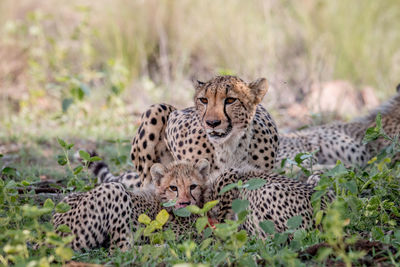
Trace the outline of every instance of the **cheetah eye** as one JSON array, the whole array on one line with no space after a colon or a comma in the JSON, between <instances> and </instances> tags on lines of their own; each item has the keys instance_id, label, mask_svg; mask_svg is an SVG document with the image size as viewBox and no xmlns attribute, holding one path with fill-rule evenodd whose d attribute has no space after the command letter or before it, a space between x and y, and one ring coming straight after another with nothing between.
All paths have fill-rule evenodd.
<instances>
[{"instance_id":1,"label":"cheetah eye","mask_svg":"<svg viewBox=\"0 0 400 267\"><path fill-rule=\"evenodd\" d=\"M178 191L178 188L175 186L170 186L170 189L173 191Z\"/></svg>"},{"instance_id":2,"label":"cheetah eye","mask_svg":"<svg viewBox=\"0 0 400 267\"><path fill-rule=\"evenodd\" d=\"M208 99L203 97L202 98L198 98L199 101L204 104L208 104Z\"/></svg>"},{"instance_id":3,"label":"cheetah eye","mask_svg":"<svg viewBox=\"0 0 400 267\"><path fill-rule=\"evenodd\" d=\"M225 99L225 104L230 104L234 103L237 99L235 98L229 97Z\"/></svg>"},{"instance_id":4,"label":"cheetah eye","mask_svg":"<svg viewBox=\"0 0 400 267\"><path fill-rule=\"evenodd\" d=\"M197 186L196 184L192 184L191 186L190 184L190 190L194 190Z\"/></svg>"}]
</instances>

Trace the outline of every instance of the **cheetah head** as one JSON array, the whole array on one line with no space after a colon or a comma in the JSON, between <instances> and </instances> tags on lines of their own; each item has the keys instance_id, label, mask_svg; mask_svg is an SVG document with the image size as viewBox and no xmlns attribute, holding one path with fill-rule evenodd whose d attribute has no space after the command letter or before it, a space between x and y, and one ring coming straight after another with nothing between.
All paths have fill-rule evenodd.
<instances>
[{"instance_id":1,"label":"cheetah head","mask_svg":"<svg viewBox=\"0 0 400 267\"><path fill-rule=\"evenodd\" d=\"M267 91L268 87L266 79L262 78L250 83L246 83L237 77L231 76L218 76L207 82L197 81L194 86L196 90L194 99L197 113L210 141L215 144L219 144L224 142L232 136L236 135L240 137L245 131L253 118L258 104L260 103Z\"/></svg>"},{"instance_id":2,"label":"cheetah head","mask_svg":"<svg viewBox=\"0 0 400 267\"><path fill-rule=\"evenodd\" d=\"M175 208L182 208L191 205L201 206L204 204L203 199L203 193L206 189L206 182L207 182L210 170L210 165L208 161L204 159L197 162L194 166L190 163L186 162L174 162L169 165L165 166L159 163L152 164L150 171L155 187L156 193L160 198L163 203L173 200L176 200Z\"/></svg>"}]
</instances>

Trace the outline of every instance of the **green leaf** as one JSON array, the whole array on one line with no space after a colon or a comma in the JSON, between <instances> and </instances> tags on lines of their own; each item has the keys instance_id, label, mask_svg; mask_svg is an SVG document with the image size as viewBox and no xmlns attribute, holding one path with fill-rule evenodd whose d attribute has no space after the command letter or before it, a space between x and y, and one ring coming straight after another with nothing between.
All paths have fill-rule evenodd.
<instances>
[{"instance_id":1,"label":"green leaf","mask_svg":"<svg viewBox=\"0 0 400 267\"><path fill-rule=\"evenodd\" d=\"M146 224L144 225L149 225L151 221L150 217L149 217L145 214L141 214L138 218L139 223Z\"/></svg>"},{"instance_id":2,"label":"green leaf","mask_svg":"<svg viewBox=\"0 0 400 267\"><path fill-rule=\"evenodd\" d=\"M347 182L343 185L353 194L357 194L358 190L357 183L353 180Z\"/></svg>"},{"instance_id":3,"label":"green leaf","mask_svg":"<svg viewBox=\"0 0 400 267\"><path fill-rule=\"evenodd\" d=\"M286 233L278 233L276 234L275 235L274 241L277 245L281 245L285 243L286 241L287 243L288 238L288 234Z\"/></svg>"},{"instance_id":4,"label":"green leaf","mask_svg":"<svg viewBox=\"0 0 400 267\"><path fill-rule=\"evenodd\" d=\"M219 200L212 200L214 201L210 201L206 203L205 204L201 210L201 213L205 213L209 211L215 206L219 203Z\"/></svg>"},{"instance_id":5,"label":"green leaf","mask_svg":"<svg viewBox=\"0 0 400 267\"><path fill-rule=\"evenodd\" d=\"M68 225L64 224L62 224L57 227L57 231L64 233L70 233L71 231L71 230Z\"/></svg>"},{"instance_id":6,"label":"green leaf","mask_svg":"<svg viewBox=\"0 0 400 267\"><path fill-rule=\"evenodd\" d=\"M227 186L223 187L219 193L219 195L221 195L228 191L229 191L234 188L237 187L237 183L232 183L234 184L225 185Z\"/></svg>"},{"instance_id":7,"label":"green leaf","mask_svg":"<svg viewBox=\"0 0 400 267\"><path fill-rule=\"evenodd\" d=\"M239 222L241 223L245 221L246 217L247 216L249 212L247 210L243 210L245 211L242 211L237 214L238 219L238 223Z\"/></svg>"},{"instance_id":8,"label":"green leaf","mask_svg":"<svg viewBox=\"0 0 400 267\"><path fill-rule=\"evenodd\" d=\"M213 240L212 238L207 238L203 240L200 245L200 250L203 251L207 249L208 249L211 244Z\"/></svg>"},{"instance_id":9,"label":"green leaf","mask_svg":"<svg viewBox=\"0 0 400 267\"><path fill-rule=\"evenodd\" d=\"M168 241L172 241L176 240L176 238L174 232L170 229L166 229L168 230L163 231L163 236L164 240Z\"/></svg>"},{"instance_id":10,"label":"green leaf","mask_svg":"<svg viewBox=\"0 0 400 267\"><path fill-rule=\"evenodd\" d=\"M88 85L84 83L80 83L80 87L79 88L81 92L83 92L84 95L89 95L90 93L90 89Z\"/></svg>"},{"instance_id":11,"label":"green leaf","mask_svg":"<svg viewBox=\"0 0 400 267\"><path fill-rule=\"evenodd\" d=\"M242 211L246 210L249 204L249 202L248 200L236 199L232 202L232 208L236 214L240 213Z\"/></svg>"},{"instance_id":12,"label":"green leaf","mask_svg":"<svg viewBox=\"0 0 400 267\"><path fill-rule=\"evenodd\" d=\"M4 157L4 155L2 154L0 154L0 159Z\"/></svg>"},{"instance_id":13,"label":"green leaf","mask_svg":"<svg viewBox=\"0 0 400 267\"><path fill-rule=\"evenodd\" d=\"M26 204L23 207L22 205L23 216L26 217L32 218L36 218L50 212L52 210L46 209L39 209L38 207L34 206L30 206Z\"/></svg>"},{"instance_id":14,"label":"green leaf","mask_svg":"<svg viewBox=\"0 0 400 267\"><path fill-rule=\"evenodd\" d=\"M143 235L148 237L149 236L156 230L155 223L154 225L153 221L148 225L147 225L143 232Z\"/></svg>"},{"instance_id":15,"label":"green leaf","mask_svg":"<svg viewBox=\"0 0 400 267\"><path fill-rule=\"evenodd\" d=\"M224 262L228 255L228 253L226 252L221 252L217 253L215 257L212 259L212 263L211 266L218 266L223 262Z\"/></svg>"},{"instance_id":16,"label":"green leaf","mask_svg":"<svg viewBox=\"0 0 400 267\"><path fill-rule=\"evenodd\" d=\"M173 212L176 216L183 217L188 217L192 214L185 208L181 208L179 209L173 210Z\"/></svg>"},{"instance_id":17,"label":"green leaf","mask_svg":"<svg viewBox=\"0 0 400 267\"><path fill-rule=\"evenodd\" d=\"M73 174L76 175L80 173L83 169L83 166L78 166L73 169Z\"/></svg>"},{"instance_id":18,"label":"green leaf","mask_svg":"<svg viewBox=\"0 0 400 267\"><path fill-rule=\"evenodd\" d=\"M253 267L257 267L258 266L254 259L251 255L246 255L248 256L241 257L239 260L239 266Z\"/></svg>"},{"instance_id":19,"label":"green leaf","mask_svg":"<svg viewBox=\"0 0 400 267\"><path fill-rule=\"evenodd\" d=\"M212 229L210 228L206 228L203 233L203 238L207 238L211 236L212 232Z\"/></svg>"},{"instance_id":20,"label":"green leaf","mask_svg":"<svg viewBox=\"0 0 400 267\"><path fill-rule=\"evenodd\" d=\"M101 161L102 159L98 156L94 156L89 159L90 162Z\"/></svg>"},{"instance_id":21,"label":"green leaf","mask_svg":"<svg viewBox=\"0 0 400 267\"><path fill-rule=\"evenodd\" d=\"M21 184L24 186L29 186L30 184L30 182L25 180L21 181Z\"/></svg>"},{"instance_id":22,"label":"green leaf","mask_svg":"<svg viewBox=\"0 0 400 267\"><path fill-rule=\"evenodd\" d=\"M333 252L333 249L328 247L321 247L318 251L317 256L317 260L321 262L326 260L329 255Z\"/></svg>"},{"instance_id":23,"label":"green leaf","mask_svg":"<svg viewBox=\"0 0 400 267\"><path fill-rule=\"evenodd\" d=\"M347 174L348 172L347 170L341 162L339 163L341 164L338 164L333 168L327 172L325 174L332 177L337 176L339 176Z\"/></svg>"},{"instance_id":24,"label":"green leaf","mask_svg":"<svg viewBox=\"0 0 400 267\"><path fill-rule=\"evenodd\" d=\"M249 185L245 188L248 190L254 190L259 188L265 185L266 184L266 180L258 178L253 178L255 179L248 180L246 184Z\"/></svg>"},{"instance_id":25,"label":"green leaf","mask_svg":"<svg viewBox=\"0 0 400 267\"><path fill-rule=\"evenodd\" d=\"M247 237L247 232L244 230L239 231L238 234L237 232L235 236L236 240L240 242L241 243L240 247L246 243L248 236Z\"/></svg>"},{"instance_id":26,"label":"green leaf","mask_svg":"<svg viewBox=\"0 0 400 267\"><path fill-rule=\"evenodd\" d=\"M79 152L80 157L84 160L89 161L90 161L90 157L91 158L89 153L85 151L81 150Z\"/></svg>"},{"instance_id":27,"label":"green leaf","mask_svg":"<svg viewBox=\"0 0 400 267\"><path fill-rule=\"evenodd\" d=\"M61 147L65 148L67 145L67 144L63 139L59 138L57 138L57 140Z\"/></svg>"},{"instance_id":28,"label":"green leaf","mask_svg":"<svg viewBox=\"0 0 400 267\"><path fill-rule=\"evenodd\" d=\"M195 205L190 205L185 208L191 213L194 214L199 214L201 213L201 209Z\"/></svg>"},{"instance_id":29,"label":"green leaf","mask_svg":"<svg viewBox=\"0 0 400 267\"><path fill-rule=\"evenodd\" d=\"M164 209L160 211L156 217L156 221L160 223L161 227L162 226L168 221L169 217L169 216L168 212Z\"/></svg>"},{"instance_id":30,"label":"green leaf","mask_svg":"<svg viewBox=\"0 0 400 267\"><path fill-rule=\"evenodd\" d=\"M317 190L319 191L315 191L312 195L311 198L311 202L314 203L315 201L320 200L323 195L325 195L326 191L322 190Z\"/></svg>"},{"instance_id":31,"label":"green leaf","mask_svg":"<svg viewBox=\"0 0 400 267\"><path fill-rule=\"evenodd\" d=\"M298 215L299 216L294 216L289 219L288 218L287 224L288 228L293 230L298 228L302 224L303 218L302 220L302 216Z\"/></svg>"},{"instance_id":32,"label":"green leaf","mask_svg":"<svg viewBox=\"0 0 400 267\"><path fill-rule=\"evenodd\" d=\"M172 207L176 205L177 199L171 199L173 200L169 200L169 201L162 204L163 207Z\"/></svg>"},{"instance_id":33,"label":"green leaf","mask_svg":"<svg viewBox=\"0 0 400 267\"><path fill-rule=\"evenodd\" d=\"M296 154L295 158L294 159L295 162L299 165L305 160L309 158L312 158L312 155L308 153L302 153L304 152Z\"/></svg>"},{"instance_id":34,"label":"green leaf","mask_svg":"<svg viewBox=\"0 0 400 267\"><path fill-rule=\"evenodd\" d=\"M63 166L67 164L67 160L65 156L66 155L58 155L57 157L57 161L59 165Z\"/></svg>"},{"instance_id":35,"label":"green leaf","mask_svg":"<svg viewBox=\"0 0 400 267\"><path fill-rule=\"evenodd\" d=\"M315 218L315 224L318 225L321 223L323 217L324 211L322 210L320 210L316 213Z\"/></svg>"},{"instance_id":36,"label":"green leaf","mask_svg":"<svg viewBox=\"0 0 400 267\"><path fill-rule=\"evenodd\" d=\"M196 229L199 234L203 231L208 223L208 217L204 216L205 217L201 217L197 219L195 225Z\"/></svg>"},{"instance_id":37,"label":"green leaf","mask_svg":"<svg viewBox=\"0 0 400 267\"><path fill-rule=\"evenodd\" d=\"M14 168L10 167L6 167L4 168L3 169L1 173L4 175L13 176L15 177L20 175L17 174L19 174L17 170Z\"/></svg>"},{"instance_id":38,"label":"green leaf","mask_svg":"<svg viewBox=\"0 0 400 267\"><path fill-rule=\"evenodd\" d=\"M49 198L47 199L46 200L43 205L44 208L53 209L55 206L54 202L50 199Z\"/></svg>"},{"instance_id":39,"label":"green leaf","mask_svg":"<svg viewBox=\"0 0 400 267\"><path fill-rule=\"evenodd\" d=\"M376 117L376 125L375 127L371 127L367 129L364 137L362 142L365 144L366 144L377 139L381 136L385 135L382 128L381 118L381 114L379 112Z\"/></svg>"},{"instance_id":40,"label":"green leaf","mask_svg":"<svg viewBox=\"0 0 400 267\"><path fill-rule=\"evenodd\" d=\"M65 247L57 247L55 251L57 255L61 257L64 261L70 260L74 254L73 250L71 248Z\"/></svg>"},{"instance_id":41,"label":"green leaf","mask_svg":"<svg viewBox=\"0 0 400 267\"><path fill-rule=\"evenodd\" d=\"M71 207L66 203L65 202L61 202L57 204L55 208L55 211L58 213L64 213L70 210Z\"/></svg>"},{"instance_id":42,"label":"green leaf","mask_svg":"<svg viewBox=\"0 0 400 267\"><path fill-rule=\"evenodd\" d=\"M73 103L75 101L71 98L66 98L62 100L62 112L65 113Z\"/></svg>"},{"instance_id":43,"label":"green leaf","mask_svg":"<svg viewBox=\"0 0 400 267\"><path fill-rule=\"evenodd\" d=\"M267 220L265 221L263 221L259 223L259 225L263 231L267 233L267 234L271 234L271 235L275 233L275 225L273 221Z\"/></svg>"}]
</instances>

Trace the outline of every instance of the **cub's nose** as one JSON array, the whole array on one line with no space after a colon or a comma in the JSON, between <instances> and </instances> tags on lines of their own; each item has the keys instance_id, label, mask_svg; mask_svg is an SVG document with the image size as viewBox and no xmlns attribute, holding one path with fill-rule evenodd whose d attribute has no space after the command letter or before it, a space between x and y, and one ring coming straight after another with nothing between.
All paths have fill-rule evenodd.
<instances>
[{"instance_id":1,"label":"cub's nose","mask_svg":"<svg viewBox=\"0 0 400 267\"><path fill-rule=\"evenodd\" d=\"M206 123L207 125L213 128L214 128L221 124L221 120L207 120Z\"/></svg>"}]
</instances>

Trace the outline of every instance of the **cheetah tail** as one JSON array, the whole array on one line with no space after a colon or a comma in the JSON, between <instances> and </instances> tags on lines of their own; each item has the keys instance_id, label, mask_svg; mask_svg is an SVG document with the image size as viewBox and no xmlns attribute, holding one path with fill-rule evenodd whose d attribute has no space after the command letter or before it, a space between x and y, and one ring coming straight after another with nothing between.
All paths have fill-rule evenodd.
<instances>
[{"instance_id":1,"label":"cheetah tail","mask_svg":"<svg viewBox=\"0 0 400 267\"><path fill-rule=\"evenodd\" d=\"M98 178L98 183L110 182L113 181L118 180L118 177L115 176L110 172L109 167L104 161L95 161L93 162L89 162L88 167L90 169L94 176ZM94 150L93 150L89 152L89 153L91 157L98 156L98 153ZM82 162L82 160L78 155L78 160Z\"/></svg>"}]
</instances>

